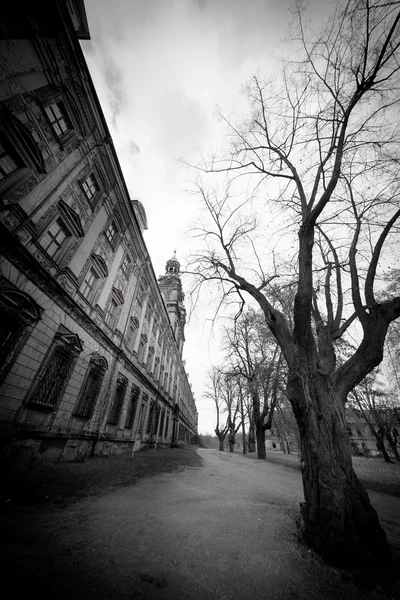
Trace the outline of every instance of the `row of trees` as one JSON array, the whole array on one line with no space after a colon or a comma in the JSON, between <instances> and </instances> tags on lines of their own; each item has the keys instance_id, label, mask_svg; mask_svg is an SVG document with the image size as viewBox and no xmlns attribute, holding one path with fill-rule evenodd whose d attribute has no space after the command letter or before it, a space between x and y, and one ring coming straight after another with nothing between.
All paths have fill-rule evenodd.
<instances>
[{"instance_id":1,"label":"row of trees","mask_svg":"<svg viewBox=\"0 0 400 600\"><path fill-rule=\"evenodd\" d=\"M339 0L326 26L316 33L307 26L303 3L296 3L288 51L270 80L255 75L248 84L249 114L240 125L223 117L227 128L226 151L211 157L197 167L206 175L198 183L198 192L205 207L195 233L203 245L190 261L187 269L195 278L194 292L209 282L218 287L220 306L237 296L241 303L250 296L262 311L263 321L278 346L274 358L286 371L286 391L298 428L301 447L304 496L302 515L306 541L330 562L364 569L385 568L391 564L391 553L378 517L353 469L346 428L345 409L349 394L382 362L384 346L389 327L400 315L400 295L395 285L381 295L383 273L392 267L400 209L399 150L400 116L400 6L398 1L362 0ZM342 360L337 351L344 337L351 336L354 348ZM272 390L276 382L265 371L257 393L263 393L264 377Z\"/></svg>"}]
</instances>

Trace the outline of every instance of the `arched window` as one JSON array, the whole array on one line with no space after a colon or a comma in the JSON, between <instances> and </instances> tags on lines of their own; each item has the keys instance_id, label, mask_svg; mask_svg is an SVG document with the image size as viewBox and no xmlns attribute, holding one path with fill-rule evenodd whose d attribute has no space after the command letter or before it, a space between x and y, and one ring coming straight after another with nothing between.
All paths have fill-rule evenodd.
<instances>
[{"instance_id":1,"label":"arched window","mask_svg":"<svg viewBox=\"0 0 400 600\"><path fill-rule=\"evenodd\" d=\"M16 288L4 278L0 276L0 372L3 379L10 367L13 359L17 354L19 349L22 345L25 337L29 335L35 324L40 319L42 310L33 300L29 295L21 291Z\"/></svg>"},{"instance_id":2,"label":"arched window","mask_svg":"<svg viewBox=\"0 0 400 600\"><path fill-rule=\"evenodd\" d=\"M117 381L112 404L108 420L108 424L113 425L117 425L120 417L128 383L128 379L121 374L118 374Z\"/></svg>"},{"instance_id":3,"label":"arched window","mask_svg":"<svg viewBox=\"0 0 400 600\"><path fill-rule=\"evenodd\" d=\"M108 367L107 361L97 353L93 353L90 359L89 368L85 379L81 388L76 408L73 415L84 418L89 418L92 416L94 409L101 387L104 375Z\"/></svg>"}]
</instances>

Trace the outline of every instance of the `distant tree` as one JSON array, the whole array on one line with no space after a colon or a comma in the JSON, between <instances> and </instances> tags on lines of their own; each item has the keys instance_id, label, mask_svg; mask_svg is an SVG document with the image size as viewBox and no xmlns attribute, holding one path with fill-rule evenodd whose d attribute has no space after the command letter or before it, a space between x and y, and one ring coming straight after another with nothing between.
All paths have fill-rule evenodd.
<instances>
[{"instance_id":1,"label":"distant tree","mask_svg":"<svg viewBox=\"0 0 400 600\"><path fill-rule=\"evenodd\" d=\"M241 425L241 416L239 396L235 386L235 378L229 373L225 373L220 369L214 367L208 375L208 382L204 397L210 399L214 402L216 409L216 422L215 433L219 441L219 450L224 451L225 440L228 435L228 444L230 453L234 451L235 437L237 432Z\"/></svg>"}]
</instances>

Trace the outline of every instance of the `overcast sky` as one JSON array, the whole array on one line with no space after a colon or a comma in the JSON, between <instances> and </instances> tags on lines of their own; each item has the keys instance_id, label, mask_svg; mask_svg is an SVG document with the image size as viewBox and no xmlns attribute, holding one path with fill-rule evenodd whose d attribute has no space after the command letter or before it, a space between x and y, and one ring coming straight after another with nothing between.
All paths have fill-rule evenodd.
<instances>
[{"instance_id":1,"label":"overcast sky","mask_svg":"<svg viewBox=\"0 0 400 600\"><path fill-rule=\"evenodd\" d=\"M140 200L145 207L149 229L144 234L156 274L162 274L167 260L177 248L177 258L182 260L194 248L194 241L186 233L198 214L196 199L187 192L190 173L177 161L181 157L190 162L197 162L201 152L206 153L221 146L220 127L215 116L216 106L226 114L240 116L244 114L246 103L240 87L255 73L270 74L274 68L273 58L290 22L290 0L85 0L91 39L81 43L114 141L131 197ZM199 432L211 432L215 426L213 407L202 399L205 377L211 362L217 360L218 336L210 334L210 313L204 305L191 318L187 327L184 353L199 412ZM313 1L312 13L319 18L331 3Z\"/></svg>"}]
</instances>

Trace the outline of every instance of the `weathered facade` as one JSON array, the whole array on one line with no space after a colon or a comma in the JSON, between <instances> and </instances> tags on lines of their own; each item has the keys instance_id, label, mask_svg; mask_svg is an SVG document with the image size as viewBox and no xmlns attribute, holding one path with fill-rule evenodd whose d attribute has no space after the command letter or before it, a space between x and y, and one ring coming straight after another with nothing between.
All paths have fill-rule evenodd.
<instances>
[{"instance_id":1,"label":"weathered facade","mask_svg":"<svg viewBox=\"0 0 400 600\"><path fill-rule=\"evenodd\" d=\"M147 226L145 210L139 201L130 198L110 135L78 40L90 38L82 0L34 1L14 3L3 12L0 28L0 241L0 426L3 451L9 455L75 458L98 453L127 452L148 443L172 444L176 441L191 442L196 434L197 412L182 358L184 335L183 295L179 301L179 327L169 317L142 235ZM179 269L174 275L180 287Z\"/></svg>"}]
</instances>

